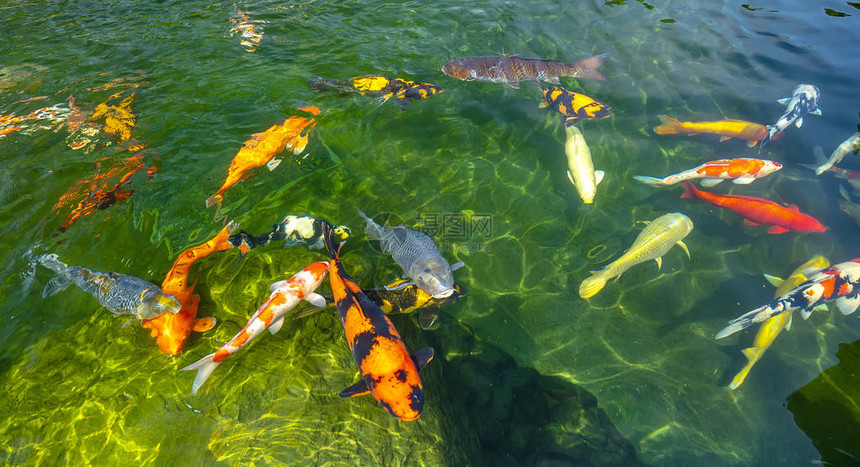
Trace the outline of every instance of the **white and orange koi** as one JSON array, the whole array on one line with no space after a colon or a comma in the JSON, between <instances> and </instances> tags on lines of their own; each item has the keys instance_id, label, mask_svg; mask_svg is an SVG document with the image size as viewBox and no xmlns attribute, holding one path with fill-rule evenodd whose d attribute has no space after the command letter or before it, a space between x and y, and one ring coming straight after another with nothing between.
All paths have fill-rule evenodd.
<instances>
[{"instance_id":1,"label":"white and orange koi","mask_svg":"<svg viewBox=\"0 0 860 467\"><path fill-rule=\"evenodd\" d=\"M273 334L277 333L283 325L286 313L293 309L303 300L307 301L316 306L326 306L325 299L320 295L314 292L324 279L329 267L327 262L315 262L294 275L288 279L276 282L270 285L271 294L264 304L256 311L239 333L217 351L180 370L184 371L197 370L197 374L193 383L192 392L196 392L213 372L220 362L240 349L247 344L267 328Z\"/></svg>"},{"instance_id":2,"label":"white and orange koi","mask_svg":"<svg viewBox=\"0 0 860 467\"><path fill-rule=\"evenodd\" d=\"M737 158L735 159L722 159L708 162L692 169L668 176L662 179L648 176L638 175L633 176L634 179L651 186L666 186L693 179L701 179L701 185L707 187L716 185L729 178L736 184L748 184L757 179L762 178L781 169L782 164L768 160L745 158Z\"/></svg>"},{"instance_id":3,"label":"white and orange koi","mask_svg":"<svg viewBox=\"0 0 860 467\"><path fill-rule=\"evenodd\" d=\"M800 308L803 319L807 319L813 310L826 303L833 302L838 309L845 315L853 313L860 305L860 257L855 259L831 266L809 276L807 280L770 302L731 321L729 326L720 331L714 338L720 339L743 329L754 323L762 322L770 318Z\"/></svg>"}]
</instances>

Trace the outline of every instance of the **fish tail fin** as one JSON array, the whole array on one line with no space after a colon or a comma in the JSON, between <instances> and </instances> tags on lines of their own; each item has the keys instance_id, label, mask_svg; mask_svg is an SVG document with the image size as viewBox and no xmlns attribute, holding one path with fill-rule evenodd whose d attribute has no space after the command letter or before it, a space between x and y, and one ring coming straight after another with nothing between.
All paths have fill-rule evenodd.
<instances>
[{"instance_id":1,"label":"fish tail fin","mask_svg":"<svg viewBox=\"0 0 860 467\"><path fill-rule=\"evenodd\" d=\"M579 291L579 295L583 298L589 298L595 295L606 285L608 278L604 271L597 271L583 281L580 286Z\"/></svg>"},{"instance_id":2,"label":"fish tail fin","mask_svg":"<svg viewBox=\"0 0 860 467\"><path fill-rule=\"evenodd\" d=\"M778 301L774 304L768 304L751 311L731 321L729 325L721 330L715 335L715 339L721 339L744 329L748 327L755 322L760 322L768 318L776 315L785 310L784 305Z\"/></svg>"},{"instance_id":3,"label":"fish tail fin","mask_svg":"<svg viewBox=\"0 0 860 467\"><path fill-rule=\"evenodd\" d=\"M192 386L192 393L196 393L198 389L202 386L212 373L216 369L220 362L212 361L215 354L215 352L204 357L198 361L179 370L184 371L198 370Z\"/></svg>"},{"instance_id":4,"label":"fish tail fin","mask_svg":"<svg viewBox=\"0 0 860 467\"><path fill-rule=\"evenodd\" d=\"M72 282L71 276L67 265L59 260L57 254L46 254L35 258L41 265L55 272L55 276L50 279L41 292L42 297L50 296L67 288Z\"/></svg>"},{"instance_id":5,"label":"fish tail fin","mask_svg":"<svg viewBox=\"0 0 860 467\"><path fill-rule=\"evenodd\" d=\"M216 194L208 198L205 202L206 207L208 208L212 206L217 204L219 210L224 197L222 193L216 193Z\"/></svg>"},{"instance_id":6,"label":"fish tail fin","mask_svg":"<svg viewBox=\"0 0 860 467\"><path fill-rule=\"evenodd\" d=\"M341 249L343 245L343 241L338 243L337 247L335 247L335 235L333 232L331 224L326 221L321 221L322 236L326 250L331 259L339 259Z\"/></svg>"},{"instance_id":7,"label":"fish tail fin","mask_svg":"<svg viewBox=\"0 0 860 467\"><path fill-rule=\"evenodd\" d=\"M682 199L698 199L698 191L692 183L688 181L683 181L682 185L685 191L681 196Z\"/></svg>"},{"instance_id":8,"label":"fish tail fin","mask_svg":"<svg viewBox=\"0 0 860 467\"><path fill-rule=\"evenodd\" d=\"M773 137L776 132L776 127L772 125L766 125L767 131L764 137L759 144L758 149L759 154L763 147L771 141Z\"/></svg>"},{"instance_id":9,"label":"fish tail fin","mask_svg":"<svg viewBox=\"0 0 860 467\"><path fill-rule=\"evenodd\" d=\"M735 375L728 387L733 390L738 388L745 380L754 364L756 360L753 359L752 354L755 350L754 348L748 348L743 350L743 352L746 357L748 361L746 365Z\"/></svg>"},{"instance_id":10,"label":"fish tail fin","mask_svg":"<svg viewBox=\"0 0 860 467\"><path fill-rule=\"evenodd\" d=\"M813 149L813 156L816 162L820 164L815 170L816 175L820 175L831 168L834 164L829 162L827 160L822 147L817 145Z\"/></svg>"},{"instance_id":11,"label":"fish tail fin","mask_svg":"<svg viewBox=\"0 0 860 467\"><path fill-rule=\"evenodd\" d=\"M679 134L683 128L683 125L681 121L672 117L665 115L659 115L660 121L661 119L661 124L653 129L654 133L657 134L664 135Z\"/></svg>"},{"instance_id":12,"label":"fish tail fin","mask_svg":"<svg viewBox=\"0 0 860 467\"><path fill-rule=\"evenodd\" d=\"M373 219L368 216L363 212L359 210L358 213L366 222L366 234L368 238L373 239L382 239L384 233L380 225L376 223Z\"/></svg>"},{"instance_id":13,"label":"fish tail fin","mask_svg":"<svg viewBox=\"0 0 860 467\"><path fill-rule=\"evenodd\" d=\"M657 187L666 186L665 179L662 179L654 177L639 175L634 175L633 178L638 181L647 185Z\"/></svg>"},{"instance_id":14,"label":"fish tail fin","mask_svg":"<svg viewBox=\"0 0 860 467\"><path fill-rule=\"evenodd\" d=\"M608 79L597 71L603 64L605 60L610 54L605 53L584 59L578 61L567 65L567 66L571 72L570 75L576 78L584 78L602 80L604 81Z\"/></svg>"}]
</instances>

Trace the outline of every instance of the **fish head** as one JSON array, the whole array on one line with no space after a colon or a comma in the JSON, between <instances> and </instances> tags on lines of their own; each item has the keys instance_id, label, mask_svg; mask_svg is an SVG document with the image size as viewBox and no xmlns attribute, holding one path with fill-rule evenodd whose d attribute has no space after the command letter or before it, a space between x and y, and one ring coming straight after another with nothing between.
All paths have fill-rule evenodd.
<instances>
[{"instance_id":1,"label":"fish head","mask_svg":"<svg viewBox=\"0 0 860 467\"><path fill-rule=\"evenodd\" d=\"M446 63L441 69L441 71L450 77L462 80L466 80L471 78L471 70L462 59L455 59Z\"/></svg>"},{"instance_id":2,"label":"fish head","mask_svg":"<svg viewBox=\"0 0 860 467\"><path fill-rule=\"evenodd\" d=\"M769 160L764 162L764 164L762 168L759 172L758 176L761 177L768 175L780 170L784 166L778 162L770 161Z\"/></svg>"},{"instance_id":3,"label":"fish head","mask_svg":"<svg viewBox=\"0 0 860 467\"><path fill-rule=\"evenodd\" d=\"M351 234L351 231L348 226L344 225L336 225L332 230L334 237L339 243L343 243Z\"/></svg>"},{"instance_id":4,"label":"fish head","mask_svg":"<svg viewBox=\"0 0 860 467\"><path fill-rule=\"evenodd\" d=\"M181 304L173 295L169 295L155 289L151 289L143 295L140 304L137 309L137 315L143 319L150 319L168 313L175 314L179 312L181 308Z\"/></svg>"},{"instance_id":5,"label":"fish head","mask_svg":"<svg viewBox=\"0 0 860 467\"><path fill-rule=\"evenodd\" d=\"M362 373L365 384L375 399L392 415L404 421L412 421L418 419L422 412L425 398L417 367L401 342L395 342L379 336L376 341L378 347L388 349L401 348L402 351L386 352L385 359L376 359L377 362L386 361L385 368L380 367L370 373ZM362 369L366 363L362 363Z\"/></svg>"},{"instance_id":6,"label":"fish head","mask_svg":"<svg viewBox=\"0 0 860 467\"><path fill-rule=\"evenodd\" d=\"M454 291L454 284L453 275L450 265L441 257L421 258L414 262L408 271L410 276L419 288L429 294L434 298L445 298L451 295Z\"/></svg>"}]
</instances>

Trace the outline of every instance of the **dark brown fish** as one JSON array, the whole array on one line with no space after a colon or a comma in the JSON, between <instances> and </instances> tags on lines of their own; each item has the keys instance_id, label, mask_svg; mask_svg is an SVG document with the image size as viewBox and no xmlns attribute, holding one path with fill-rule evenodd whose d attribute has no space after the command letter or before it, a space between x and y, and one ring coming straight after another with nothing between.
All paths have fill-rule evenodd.
<instances>
[{"instance_id":1,"label":"dark brown fish","mask_svg":"<svg viewBox=\"0 0 860 467\"><path fill-rule=\"evenodd\" d=\"M447 75L454 78L467 81L474 80L492 82L501 82L515 88L519 88L519 81L528 80L544 81L554 84L559 84L559 77L587 78L602 80L607 79L597 71L602 65L608 54L602 54L571 63L566 63L552 60L534 59L523 58L518 55L468 57L451 60L442 67L442 71Z\"/></svg>"}]
</instances>

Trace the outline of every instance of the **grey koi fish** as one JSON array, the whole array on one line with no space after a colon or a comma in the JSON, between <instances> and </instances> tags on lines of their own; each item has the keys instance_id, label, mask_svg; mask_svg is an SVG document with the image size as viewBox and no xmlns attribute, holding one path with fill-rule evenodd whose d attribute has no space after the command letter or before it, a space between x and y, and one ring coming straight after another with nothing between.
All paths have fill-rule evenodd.
<instances>
[{"instance_id":1,"label":"grey koi fish","mask_svg":"<svg viewBox=\"0 0 860 467\"><path fill-rule=\"evenodd\" d=\"M45 254L36 258L39 264L57 273L42 290L42 297L48 296L65 289L72 283L93 295L100 304L115 314L133 315L141 319L151 319L166 313L176 314L181 308L180 303L171 295L164 294L157 285L136 277L115 272L100 272L77 266L69 266L58 260L57 254Z\"/></svg>"},{"instance_id":2,"label":"grey koi fish","mask_svg":"<svg viewBox=\"0 0 860 467\"><path fill-rule=\"evenodd\" d=\"M778 137L787 128L793 123L799 129L803 122L803 118L807 113L814 115L821 116L822 112L818 105L818 101L820 97L820 91L816 86L808 84L802 84L795 87L791 98L784 98L777 100L781 104L786 105L786 111L777 121L774 125L767 125L767 133L759 146L759 150L772 140Z\"/></svg>"},{"instance_id":3,"label":"grey koi fish","mask_svg":"<svg viewBox=\"0 0 860 467\"><path fill-rule=\"evenodd\" d=\"M434 298L446 298L454 292L454 281L452 271L464 266L461 261L451 266L441 254L435 242L424 233L410 229L402 224L391 228L387 228L379 225L359 210L359 215L366 220L366 230L368 238L380 240L380 245L383 252L390 253L395 261L400 266L419 288L429 294ZM408 286L408 282L401 286Z\"/></svg>"}]
</instances>

